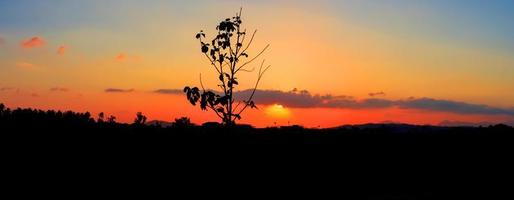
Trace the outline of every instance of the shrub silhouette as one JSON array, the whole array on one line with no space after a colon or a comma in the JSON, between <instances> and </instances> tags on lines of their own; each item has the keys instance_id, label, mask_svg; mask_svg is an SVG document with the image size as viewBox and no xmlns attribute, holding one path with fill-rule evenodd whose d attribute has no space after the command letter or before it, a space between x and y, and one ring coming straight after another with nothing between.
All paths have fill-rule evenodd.
<instances>
[{"instance_id":1,"label":"shrub silhouette","mask_svg":"<svg viewBox=\"0 0 514 200\"><path fill-rule=\"evenodd\" d=\"M112 115L108 117L107 120L108 123L115 124L116 122L116 117Z\"/></svg>"},{"instance_id":2,"label":"shrub silhouette","mask_svg":"<svg viewBox=\"0 0 514 200\"><path fill-rule=\"evenodd\" d=\"M146 123L147 117L142 114L142 112L137 112L136 117L134 120L134 123L132 124L137 125L144 125Z\"/></svg>"},{"instance_id":3,"label":"shrub silhouette","mask_svg":"<svg viewBox=\"0 0 514 200\"><path fill-rule=\"evenodd\" d=\"M222 120L222 124L226 126L231 126L241 119L241 115L248 107L253 108L257 108L253 100L253 97L261 79L270 66L264 66L265 60L262 61L258 71L256 83L250 96L245 100L235 100L233 90L239 83L237 77L238 72L251 72L255 70L245 68L263 54L269 48L269 44L253 57L249 59L248 49L252 44L257 30L254 31L248 41L246 29L241 28L242 20L241 18L242 10L234 17L225 19L218 24L216 28L217 35L210 41L206 41L206 36L202 29L196 36L200 43L201 51L209 60L211 65L216 71L219 82L218 86L222 92L217 93L205 89L203 85L201 75L200 78L201 90L197 87L192 87L186 86L184 89L188 101L194 106L199 102L200 106L202 110L211 110Z\"/></svg>"},{"instance_id":4,"label":"shrub silhouette","mask_svg":"<svg viewBox=\"0 0 514 200\"><path fill-rule=\"evenodd\" d=\"M97 122L100 123L104 123L105 121L105 114L102 112L101 111L98 115L98 117Z\"/></svg>"},{"instance_id":5,"label":"shrub silhouette","mask_svg":"<svg viewBox=\"0 0 514 200\"><path fill-rule=\"evenodd\" d=\"M175 128L184 128L196 126L192 123L191 123L190 119L187 117L182 117L180 118L176 118L174 122L172 123L172 127Z\"/></svg>"}]
</instances>

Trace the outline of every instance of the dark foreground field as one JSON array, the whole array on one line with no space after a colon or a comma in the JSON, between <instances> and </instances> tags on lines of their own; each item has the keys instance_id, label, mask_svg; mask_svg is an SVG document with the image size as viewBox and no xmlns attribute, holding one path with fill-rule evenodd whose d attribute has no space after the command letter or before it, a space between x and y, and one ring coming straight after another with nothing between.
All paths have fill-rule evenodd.
<instances>
[{"instance_id":1,"label":"dark foreground field","mask_svg":"<svg viewBox=\"0 0 514 200\"><path fill-rule=\"evenodd\" d=\"M0 122L1 139L3 150L3 162L5 175L13 175L12 185L34 184L38 186L54 186L53 190L44 190L39 192L51 192L55 189L80 192L93 188L110 190L118 186L127 184L176 191L171 196L181 193L192 195L235 195L240 198L262 195L274 190L289 195L309 196L313 198L332 193L339 195L351 195L356 199L433 199L473 197L489 198L502 197L510 191L514 128L503 125L484 127L441 127L392 124L374 124L325 129L306 129L296 126L258 129L247 126L224 128L211 123L203 126L195 126L185 123L176 123L169 127L140 124L123 124L95 121L88 114L72 113L54 113L21 110L16 114L3 112ZM88 186L76 186L77 181Z\"/></svg>"}]
</instances>

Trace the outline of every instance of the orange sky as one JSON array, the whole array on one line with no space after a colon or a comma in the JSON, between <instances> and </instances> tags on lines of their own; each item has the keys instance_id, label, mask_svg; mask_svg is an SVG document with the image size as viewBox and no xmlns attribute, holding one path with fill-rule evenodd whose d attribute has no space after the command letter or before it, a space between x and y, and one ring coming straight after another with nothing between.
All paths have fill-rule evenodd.
<instances>
[{"instance_id":1,"label":"orange sky","mask_svg":"<svg viewBox=\"0 0 514 200\"><path fill-rule=\"evenodd\" d=\"M310 1L242 1L244 25L250 30L259 29L254 46L249 52L254 53L269 43L272 49L263 56L272 67L262 80L261 89L282 91L281 95L286 95L294 88L311 92L307 100L318 101L314 95L350 96L361 107L325 105L322 101L308 106L295 106L300 102L277 99L278 103L284 104L284 109L278 111L272 100L257 102L261 108L247 113L241 122L261 126L299 124L311 127L388 121L422 124L437 124L445 120L464 122L514 122L514 53L512 36L514 32L508 4L455 1L451 3L390 1ZM0 3L0 101L11 107L27 107L98 112L102 111L117 116L121 122L131 122L136 112L141 111L150 118L169 121L177 117L189 116L197 123L215 120L215 115L189 105L184 96L153 93L159 89L180 89L187 85L197 85L200 72L208 89L215 89L216 75L202 55L194 35L200 30L205 30L209 37L213 32L216 22L232 15L238 10L233 1L170 2L104 1L62 2L54 6L35 1L24 0L18 2ZM371 98L384 99L396 104L379 108L371 108L359 103ZM240 76L240 89L250 88L254 84L255 74L249 73ZM434 99L436 105L411 105L409 97ZM107 88L119 89L126 92L105 92ZM369 93L381 93L375 97Z\"/></svg>"}]
</instances>

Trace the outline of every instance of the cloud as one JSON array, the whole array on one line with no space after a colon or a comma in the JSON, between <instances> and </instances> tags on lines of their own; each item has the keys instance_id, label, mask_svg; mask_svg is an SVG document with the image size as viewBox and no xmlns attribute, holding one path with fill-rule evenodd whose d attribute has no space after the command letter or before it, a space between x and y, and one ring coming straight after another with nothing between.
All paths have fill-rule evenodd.
<instances>
[{"instance_id":1,"label":"cloud","mask_svg":"<svg viewBox=\"0 0 514 200\"><path fill-rule=\"evenodd\" d=\"M158 89L152 92L155 92L153 93L166 94L182 94L184 93L183 90L177 89Z\"/></svg>"},{"instance_id":2,"label":"cloud","mask_svg":"<svg viewBox=\"0 0 514 200\"><path fill-rule=\"evenodd\" d=\"M70 90L67 88L58 87L57 87L50 88L50 91L55 92L67 92Z\"/></svg>"},{"instance_id":3,"label":"cloud","mask_svg":"<svg viewBox=\"0 0 514 200\"><path fill-rule=\"evenodd\" d=\"M367 94L371 97L380 96L385 96L386 94L385 93L381 91L382 92L376 92Z\"/></svg>"},{"instance_id":4,"label":"cloud","mask_svg":"<svg viewBox=\"0 0 514 200\"><path fill-rule=\"evenodd\" d=\"M401 108L411 108L427 110L439 111L443 111L456 113L467 114L481 114L504 115L510 115L514 116L514 109L508 109L493 107L485 105L473 104L462 102L446 100L441 100L429 98L411 98L406 100L396 101L396 105Z\"/></svg>"},{"instance_id":5,"label":"cloud","mask_svg":"<svg viewBox=\"0 0 514 200\"><path fill-rule=\"evenodd\" d=\"M0 45L6 44L5 43L5 39L4 38L0 36Z\"/></svg>"},{"instance_id":6,"label":"cloud","mask_svg":"<svg viewBox=\"0 0 514 200\"><path fill-rule=\"evenodd\" d=\"M67 47L65 46L60 46L57 51L57 54L60 55L64 55L66 53L67 49Z\"/></svg>"},{"instance_id":7,"label":"cloud","mask_svg":"<svg viewBox=\"0 0 514 200\"><path fill-rule=\"evenodd\" d=\"M24 48L34 48L42 46L47 42L40 37L33 37L25 41L22 41L21 43L21 47Z\"/></svg>"},{"instance_id":8,"label":"cloud","mask_svg":"<svg viewBox=\"0 0 514 200\"><path fill-rule=\"evenodd\" d=\"M15 65L20 68L28 69L37 67L36 65L31 63L25 62L17 62Z\"/></svg>"},{"instance_id":9,"label":"cloud","mask_svg":"<svg viewBox=\"0 0 514 200\"><path fill-rule=\"evenodd\" d=\"M140 56L134 55L128 55L123 53L119 53L114 59L118 62L137 62L141 60L142 58Z\"/></svg>"},{"instance_id":10,"label":"cloud","mask_svg":"<svg viewBox=\"0 0 514 200\"><path fill-rule=\"evenodd\" d=\"M119 54L115 57L116 60L122 62L120 61L124 61L128 58L127 57L125 54L121 53Z\"/></svg>"},{"instance_id":11,"label":"cloud","mask_svg":"<svg viewBox=\"0 0 514 200\"><path fill-rule=\"evenodd\" d=\"M442 100L430 98L410 98L403 100L391 100L380 98L369 98L361 100L357 100L352 97L346 96L339 96L325 95L323 96L310 94L308 91L294 92L295 91L286 92L275 90L257 90L254 97L254 101L260 104L280 104L288 107L301 108L312 108L316 107L321 108L339 108L362 109L367 109L386 108L397 107L407 109L418 109L423 110L447 112L463 114L507 115L514 116L514 108L501 108L484 105L448 100ZM251 94L251 90L245 90L234 93L236 97L241 97L246 98Z\"/></svg>"},{"instance_id":12,"label":"cloud","mask_svg":"<svg viewBox=\"0 0 514 200\"><path fill-rule=\"evenodd\" d=\"M0 91L10 91L14 89L15 88L9 87L2 87L1 89L0 87Z\"/></svg>"},{"instance_id":13,"label":"cloud","mask_svg":"<svg viewBox=\"0 0 514 200\"><path fill-rule=\"evenodd\" d=\"M111 93L129 93L134 91L134 89L126 89L112 88L108 88L104 90L104 92Z\"/></svg>"},{"instance_id":14,"label":"cloud","mask_svg":"<svg viewBox=\"0 0 514 200\"><path fill-rule=\"evenodd\" d=\"M506 115L514 116L514 108L501 108L484 105L455 101L429 98L411 98L400 100L392 100L381 98L369 98L358 100L353 97L349 96L319 95L312 95L309 91L294 89L292 91L286 92L278 90L256 90L253 100L257 103L264 105L280 104L287 107L296 108L330 108L353 109L371 109L392 108L394 107L406 109L414 109L455 113L462 114ZM253 90L244 90L235 92L234 93L235 98L241 100L247 99L251 94ZM161 89L153 92L163 94L183 94L182 90L174 89Z\"/></svg>"}]
</instances>

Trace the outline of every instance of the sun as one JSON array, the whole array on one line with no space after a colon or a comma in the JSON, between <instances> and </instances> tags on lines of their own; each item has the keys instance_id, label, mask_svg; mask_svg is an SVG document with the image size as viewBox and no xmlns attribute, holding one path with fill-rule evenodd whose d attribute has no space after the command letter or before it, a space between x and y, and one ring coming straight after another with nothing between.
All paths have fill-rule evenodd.
<instances>
[{"instance_id":1,"label":"sun","mask_svg":"<svg viewBox=\"0 0 514 200\"><path fill-rule=\"evenodd\" d=\"M276 104L274 104L267 107L266 107L265 111L266 115L267 115L274 118L289 118L291 113L290 114L290 110L286 108L282 105Z\"/></svg>"}]
</instances>

